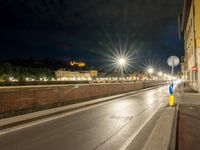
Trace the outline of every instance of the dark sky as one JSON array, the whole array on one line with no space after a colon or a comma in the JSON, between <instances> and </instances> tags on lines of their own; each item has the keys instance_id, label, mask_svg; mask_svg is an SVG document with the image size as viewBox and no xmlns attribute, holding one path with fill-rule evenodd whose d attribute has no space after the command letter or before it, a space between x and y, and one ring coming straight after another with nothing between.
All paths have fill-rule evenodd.
<instances>
[{"instance_id":1,"label":"dark sky","mask_svg":"<svg viewBox=\"0 0 200 150\"><path fill-rule=\"evenodd\" d=\"M182 8L182 0L0 0L0 16L1 20L0 27L0 43L1 59L14 58L18 57L23 58L29 57L40 58L52 57L62 59L67 59L86 60L94 64L102 64L106 62L108 58L112 55L111 51L125 51L133 55L136 64L141 63L146 64L151 63L165 64L167 57L171 55L183 56L183 43L178 37L177 17L180 13Z\"/></svg>"}]
</instances>

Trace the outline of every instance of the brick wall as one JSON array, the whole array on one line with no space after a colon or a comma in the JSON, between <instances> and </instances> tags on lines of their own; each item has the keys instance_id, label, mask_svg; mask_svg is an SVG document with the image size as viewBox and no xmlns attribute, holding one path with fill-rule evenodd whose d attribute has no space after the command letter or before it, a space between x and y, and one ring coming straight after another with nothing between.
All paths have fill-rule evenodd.
<instances>
[{"instance_id":1,"label":"brick wall","mask_svg":"<svg viewBox=\"0 0 200 150\"><path fill-rule=\"evenodd\" d=\"M154 86L164 84L164 82L149 82L147 83L141 82L139 83L123 83L101 84L80 84L76 89L74 85L44 86L21 87L16 87L8 88L10 87L0 88L0 118L13 115L25 113L54 107L75 103L101 97L132 91L145 88Z\"/></svg>"}]
</instances>

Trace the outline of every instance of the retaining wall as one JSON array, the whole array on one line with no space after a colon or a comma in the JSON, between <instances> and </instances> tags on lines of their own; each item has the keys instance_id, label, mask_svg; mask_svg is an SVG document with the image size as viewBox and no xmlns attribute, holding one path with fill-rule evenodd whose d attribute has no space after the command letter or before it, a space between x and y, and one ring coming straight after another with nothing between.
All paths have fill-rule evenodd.
<instances>
[{"instance_id":1,"label":"retaining wall","mask_svg":"<svg viewBox=\"0 0 200 150\"><path fill-rule=\"evenodd\" d=\"M75 85L55 85L47 86L15 87L10 87L0 88L0 118L30 112L45 109L79 102L101 97L128 92L141 89L155 86L167 83L165 82L132 82L130 83L117 83L95 84L81 84L77 86Z\"/></svg>"}]
</instances>

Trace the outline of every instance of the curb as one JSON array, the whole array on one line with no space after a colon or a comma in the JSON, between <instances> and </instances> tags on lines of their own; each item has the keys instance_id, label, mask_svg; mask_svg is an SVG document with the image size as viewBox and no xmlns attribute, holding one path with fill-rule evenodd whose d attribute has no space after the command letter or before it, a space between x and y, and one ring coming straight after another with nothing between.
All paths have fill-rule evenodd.
<instances>
[{"instance_id":1,"label":"curb","mask_svg":"<svg viewBox=\"0 0 200 150\"><path fill-rule=\"evenodd\" d=\"M117 98L119 98L139 93L153 89L155 89L161 87L160 85L158 86L135 91L122 94L101 98L96 99L80 103L64 106L59 107L45 110L35 112L27 114L17 116L1 119L0 120L0 131L5 129L19 125L24 124L28 122L35 121L40 119L44 119L44 118L53 116L61 114L67 112L94 105L106 102L111 101Z\"/></svg>"}]
</instances>

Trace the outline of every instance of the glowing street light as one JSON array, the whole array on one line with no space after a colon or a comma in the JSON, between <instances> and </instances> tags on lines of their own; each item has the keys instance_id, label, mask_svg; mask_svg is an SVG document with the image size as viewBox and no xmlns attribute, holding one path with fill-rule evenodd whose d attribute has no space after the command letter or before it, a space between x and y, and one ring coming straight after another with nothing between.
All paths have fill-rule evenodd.
<instances>
[{"instance_id":1,"label":"glowing street light","mask_svg":"<svg viewBox=\"0 0 200 150\"><path fill-rule=\"evenodd\" d=\"M114 69L116 73L117 71L121 77L120 79L118 76L118 80L119 79L123 80L122 79L124 73L129 70L129 67L133 67L131 63L135 62L134 61L134 55L132 54L135 54L131 51L125 50L127 49L122 50L121 48L119 49L115 48L114 50L111 50L112 55L108 56L110 58L109 61L111 62L110 66L111 64L111 69Z\"/></svg>"},{"instance_id":2,"label":"glowing street light","mask_svg":"<svg viewBox=\"0 0 200 150\"><path fill-rule=\"evenodd\" d=\"M121 78L123 75L123 71L127 64L127 62L126 58L118 58L117 60L117 64L119 67L121 74Z\"/></svg>"},{"instance_id":3,"label":"glowing street light","mask_svg":"<svg viewBox=\"0 0 200 150\"><path fill-rule=\"evenodd\" d=\"M153 68L149 68L148 71L149 74L152 74L154 72Z\"/></svg>"},{"instance_id":4,"label":"glowing street light","mask_svg":"<svg viewBox=\"0 0 200 150\"><path fill-rule=\"evenodd\" d=\"M151 81L152 79L152 75L154 71L152 67L151 67L147 69L147 71L150 75Z\"/></svg>"},{"instance_id":5,"label":"glowing street light","mask_svg":"<svg viewBox=\"0 0 200 150\"><path fill-rule=\"evenodd\" d=\"M126 59L124 58L119 58L118 61L119 66L124 67L125 64L126 66Z\"/></svg>"},{"instance_id":6,"label":"glowing street light","mask_svg":"<svg viewBox=\"0 0 200 150\"><path fill-rule=\"evenodd\" d=\"M157 74L161 77L163 74L164 73L160 72Z\"/></svg>"}]
</instances>

